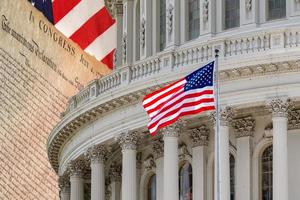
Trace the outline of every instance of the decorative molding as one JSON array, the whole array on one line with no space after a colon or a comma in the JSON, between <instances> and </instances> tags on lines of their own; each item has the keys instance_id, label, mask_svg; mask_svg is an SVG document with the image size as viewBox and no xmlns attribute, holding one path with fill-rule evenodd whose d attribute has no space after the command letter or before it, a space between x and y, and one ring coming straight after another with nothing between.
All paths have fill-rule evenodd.
<instances>
[{"instance_id":1,"label":"decorative molding","mask_svg":"<svg viewBox=\"0 0 300 200\"><path fill-rule=\"evenodd\" d=\"M252 8L252 0L246 0L245 3L245 7L247 12L251 12Z\"/></svg>"},{"instance_id":2,"label":"decorative molding","mask_svg":"<svg viewBox=\"0 0 300 200\"><path fill-rule=\"evenodd\" d=\"M196 128L189 131L189 134L192 140L193 146L193 147L200 146L208 146L209 138L209 129L205 126L207 125L202 125L198 128Z\"/></svg>"},{"instance_id":3,"label":"decorative molding","mask_svg":"<svg viewBox=\"0 0 300 200\"><path fill-rule=\"evenodd\" d=\"M164 156L164 142L160 139L153 141L152 144L152 149L154 154L154 158L157 159Z\"/></svg>"},{"instance_id":4,"label":"decorative molding","mask_svg":"<svg viewBox=\"0 0 300 200\"><path fill-rule=\"evenodd\" d=\"M232 122L232 127L234 128L236 135L237 138L249 136L253 136L255 129L255 119L252 118L252 116L242 118L236 119L235 118Z\"/></svg>"},{"instance_id":5,"label":"decorative molding","mask_svg":"<svg viewBox=\"0 0 300 200\"><path fill-rule=\"evenodd\" d=\"M145 171L149 171L154 170L156 166L153 156L152 155L148 157L144 162Z\"/></svg>"},{"instance_id":6,"label":"decorative molding","mask_svg":"<svg viewBox=\"0 0 300 200\"><path fill-rule=\"evenodd\" d=\"M203 22L206 23L208 22L209 18L209 1L208 0L204 0L203 5L203 14L202 12L203 18Z\"/></svg>"},{"instance_id":7,"label":"decorative molding","mask_svg":"<svg viewBox=\"0 0 300 200\"><path fill-rule=\"evenodd\" d=\"M110 14L113 18L116 18L116 15L122 15L123 13L123 3L122 1L124 0L105 0L105 5Z\"/></svg>"},{"instance_id":8,"label":"decorative molding","mask_svg":"<svg viewBox=\"0 0 300 200\"><path fill-rule=\"evenodd\" d=\"M72 160L70 161L68 165L68 169L70 173L70 177L75 176L83 177L85 174L87 168L88 168L86 160L82 158L74 160Z\"/></svg>"},{"instance_id":9,"label":"decorative molding","mask_svg":"<svg viewBox=\"0 0 300 200\"><path fill-rule=\"evenodd\" d=\"M70 188L70 181L69 174L65 173L64 175L60 176L59 175L58 185L60 189L60 191L62 191L69 190Z\"/></svg>"},{"instance_id":10,"label":"decorative molding","mask_svg":"<svg viewBox=\"0 0 300 200\"><path fill-rule=\"evenodd\" d=\"M142 48L144 48L145 44L145 39L146 35L145 37L146 27L146 21L144 17L143 17L141 21L140 30L140 43Z\"/></svg>"},{"instance_id":11,"label":"decorative molding","mask_svg":"<svg viewBox=\"0 0 300 200\"><path fill-rule=\"evenodd\" d=\"M188 159L192 157L189 151L188 150L187 146L184 144L183 144L179 147L178 152L179 160L190 160Z\"/></svg>"},{"instance_id":12,"label":"decorative molding","mask_svg":"<svg viewBox=\"0 0 300 200\"><path fill-rule=\"evenodd\" d=\"M123 63L126 63L127 49L127 37L126 33L123 33L122 42L122 46L121 44L122 48L122 57Z\"/></svg>"},{"instance_id":13,"label":"decorative molding","mask_svg":"<svg viewBox=\"0 0 300 200\"><path fill-rule=\"evenodd\" d=\"M122 133L121 135L120 135L116 137L116 139L119 143L122 149L122 151L127 150L136 150L138 142L138 133L135 131L131 132Z\"/></svg>"},{"instance_id":14,"label":"decorative molding","mask_svg":"<svg viewBox=\"0 0 300 200\"><path fill-rule=\"evenodd\" d=\"M166 13L167 19L167 29L169 34L171 34L173 29L173 15L174 7L170 2L167 9L167 15Z\"/></svg>"},{"instance_id":15,"label":"decorative molding","mask_svg":"<svg viewBox=\"0 0 300 200\"><path fill-rule=\"evenodd\" d=\"M291 130L296 129L300 129L300 110L293 110L289 113L288 118L288 128Z\"/></svg>"},{"instance_id":16,"label":"decorative molding","mask_svg":"<svg viewBox=\"0 0 300 200\"><path fill-rule=\"evenodd\" d=\"M122 170L121 165L117 165L116 162L113 162L111 165L110 169L109 170L109 177L112 183L113 182L121 182L121 172Z\"/></svg>"},{"instance_id":17,"label":"decorative molding","mask_svg":"<svg viewBox=\"0 0 300 200\"><path fill-rule=\"evenodd\" d=\"M90 160L92 162L100 162L104 163L107 159L108 150L107 149L105 145L104 145L98 144L100 145L95 145L89 148L85 154L89 161Z\"/></svg>"},{"instance_id":18,"label":"decorative molding","mask_svg":"<svg viewBox=\"0 0 300 200\"><path fill-rule=\"evenodd\" d=\"M293 105L290 99L289 98L285 99L279 98L275 98L267 102L267 106L272 113L273 117L287 117L288 112L290 112L293 107Z\"/></svg>"}]
</instances>

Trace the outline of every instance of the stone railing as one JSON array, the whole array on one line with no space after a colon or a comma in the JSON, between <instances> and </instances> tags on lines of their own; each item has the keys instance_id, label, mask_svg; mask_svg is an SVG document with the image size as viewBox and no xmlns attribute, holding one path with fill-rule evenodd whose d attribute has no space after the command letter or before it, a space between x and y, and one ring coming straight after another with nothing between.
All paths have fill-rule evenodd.
<instances>
[{"instance_id":1,"label":"stone railing","mask_svg":"<svg viewBox=\"0 0 300 200\"><path fill-rule=\"evenodd\" d=\"M269 51L269 52L291 48L300 47L300 27L295 28L258 31L249 32L241 35L228 37L215 37L206 42L195 42L192 46L180 47L175 50L162 52L152 57L147 58L129 66L124 66L121 68L115 70L110 74L100 79L93 81L89 84L81 91L76 95L70 99L69 106L64 115L91 100L107 92L111 92L116 88L133 84L137 81L143 80L147 78L152 78L162 70L166 70L170 71L171 69L212 60L214 55L214 49L219 48L221 53L220 58L226 58L243 55L250 56L252 54L256 54Z\"/></svg>"}]
</instances>

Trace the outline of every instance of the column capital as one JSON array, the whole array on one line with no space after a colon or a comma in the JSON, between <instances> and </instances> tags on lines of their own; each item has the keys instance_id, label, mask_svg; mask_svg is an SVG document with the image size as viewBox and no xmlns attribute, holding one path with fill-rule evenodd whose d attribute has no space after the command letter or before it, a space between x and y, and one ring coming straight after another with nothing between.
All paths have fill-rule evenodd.
<instances>
[{"instance_id":1,"label":"column capital","mask_svg":"<svg viewBox=\"0 0 300 200\"><path fill-rule=\"evenodd\" d=\"M136 131L132 131L134 132L128 132L120 134L116 139L119 143L123 151L124 150L136 150L138 142L138 132Z\"/></svg>"},{"instance_id":2,"label":"column capital","mask_svg":"<svg viewBox=\"0 0 300 200\"><path fill-rule=\"evenodd\" d=\"M66 172L64 175L60 176L59 175L58 185L60 189L60 191L63 191L67 189L67 190L70 189L70 181L69 176Z\"/></svg>"},{"instance_id":3,"label":"column capital","mask_svg":"<svg viewBox=\"0 0 300 200\"><path fill-rule=\"evenodd\" d=\"M164 153L164 144L162 140L160 139L153 141L152 144L152 149L154 154L154 158L157 159L161 157L163 157Z\"/></svg>"},{"instance_id":4,"label":"column capital","mask_svg":"<svg viewBox=\"0 0 300 200\"><path fill-rule=\"evenodd\" d=\"M70 173L70 176L76 176L83 177L86 169L87 167L87 165L86 160L85 160L81 158L82 159L71 160L68 165L68 169Z\"/></svg>"},{"instance_id":5,"label":"column capital","mask_svg":"<svg viewBox=\"0 0 300 200\"><path fill-rule=\"evenodd\" d=\"M272 113L272 116L275 117L287 117L288 112L293 108L293 105L291 99L287 98L288 99L278 98L274 98L267 102L267 106Z\"/></svg>"},{"instance_id":6,"label":"column capital","mask_svg":"<svg viewBox=\"0 0 300 200\"><path fill-rule=\"evenodd\" d=\"M243 118L235 119L232 121L232 125L234 129L236 134L236 138L244 137L249 136L253 136L255 129L255 119L252 118L252 116L248 116Z\"/></svg>"},{"instance_id":7,"label":"column capital","mask_svg":"<svg viewBox=\"0 0 300 200\"><path fill-rule=\"evenodd\" d=\"M223 126L229 126L234 116L234 109L233 111L232 107L227 106L221 109L220 110L219 117L220 121L220 125ZM216 120L216 111L213 111L210 116L211 120L215 126Z\"/></svg>"},{"instance_id":8,"label":"column capital","mask_svg":"<svg viewBox=\"0 0 300 200\"><path fill-rule=\"evenodd\" d=\"M121 182L121 165L118 165L114 162L113 162L110 167L109 172L109 178L110 178L112 182Z\"/></svg>"},{"instance_id":9,"label":"column capital","mask_svg":"<svg viewBox=\"0 0 300 200\"><path fill-rule=\"evenodd\" d=\"M102 162L102 163L106 161L107 157L108 151L105 145L98 144L100 145L95 145L89 148L86 153L86 157L92 162Z\"/></svg>"},{"instance_id":10,"label":"column capital","mask_svg":"<svg viewBox=\"0 0 300 200\"><path fill-rule=\"evenodd\" d=\"M189 132L189 134L192 140L193 146L193 147L200 146L206 146L208 145L209 137L209 130L205 125L201 125L200 127L192 129Z\"/></svg>"},{"instance_id":11,"label":"column capital","mask_svg":"<svg viewBox=\"0 0 300 200\"><path fill-rule=\"evenodd\" d=\"M162 133L163 137L179 137L179 135L182 129L183 123L183 121L178 121L174 123L163 128L162 129Z\"/></svg>"}]
</instances>

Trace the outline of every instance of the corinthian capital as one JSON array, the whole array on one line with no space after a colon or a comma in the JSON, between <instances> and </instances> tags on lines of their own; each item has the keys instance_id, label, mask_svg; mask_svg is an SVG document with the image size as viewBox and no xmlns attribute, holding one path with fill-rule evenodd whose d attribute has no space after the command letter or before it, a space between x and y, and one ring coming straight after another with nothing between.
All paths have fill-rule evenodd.
<instances>
[{"instance_id":1,"label":"corinthian capital","mask_svg":"<svg viewBox=\"0 0 300 200\"><path fill-rule=\"evenodd\" d=\"M124 150L130 149L132 150L136 150L138 141L138 132L134 131L135 132L129 132L123 133L115 139L119 140L118 141L123 151Z\"/></svg>"},{"instance_id":2,"label":"corinthian capital","mask_svg":"<svg viewBox=\"0 0 300 200\"><path fill-rule=\"evenodd\" d=\"M192 140L193 144L193 147L200 146L206 146L208 145L209 137L209 129L204 125L202 125L198 128L196 128L189 131L190 132L190 136Z\"/></svg>"},{"instance_id":3,"label":"corinthian capital","mask_svg":"<svg viewBox=\"0 0 300 200\"><path fill-rule=\"evenodd\" d=\"M228 106L222 109L220 109L219 118L221 127L222 126L229 126L231 121L232 121L234 114L234 110L230 107ZM216 111L212 112L210 116L211 120L213 123L214 125L216 122Z\"/></svg>"},{"instance_id":4,"label":"corinthian capital","mask_svg":"<svg viewBox=\"0 0 300 200\"><path fill-rule=\"evenodd\" d=\"M68 164L69 173L70 171L70 176L83 176L87 167L87 165L86 160L85 160L81 158L82 159L78 159L70 161L69 166Z\"/></svg>"},{"instance_id":5,"label":"corinthian capital","mask_svg":"<svg viewBox=\"0 0 300 200\"><path fill-rule=\"evenodd\" d=\"M59 182L58 180L60 190L62 191L64 190L68 190L70 187L70 182L69 175L65 173L64 175L60 176L59 177Z\"/></svg>"},{"instance_id":6,"label":"corinthian capital","mask_svg":"<svg viewBox=\"0 0 300 200\"><path fill-rule=\"evenodd\" d=\"M163 136L166 137L178 137L182 129L183 125L183 121L180 120L176 122L163 128L162 131Z\"/></svg>"},{"instance_id":7,"label":"corinthian capital","mask_svg":"<svg viewBox=\"0 0 300 200\"><path fill-rule=\"evenodd\" d=\"M236 133L236 138L248 136L253 136L255 127L255 120L250 116L242 118L239 119L236 119L232 121L232 125Z\"/></svg>"},{"instance_id":8,"label":"corinthian capital","mask_svg":"<svg viewBox=\"0 0 300 200\"><path fill-rule=\"evenodd\" d=\"M293 105L290 99L286 99L275 98L266 103L271 112L274 117L286 117L288 113L293 107Z\"/></svg>"},{"instance_id":9,"label":"corinthian capital","mask_svg":"<svg viewBox=\"0 0 300 200\"><path fill-rule=\"evenodd\" d=\"M95 145L91 147L87 150L86 155L86 157L92 162L105 162L105 161L107 158L108 151L106 147L107 146L101 145Z\"/></svg>"}]
</instances>

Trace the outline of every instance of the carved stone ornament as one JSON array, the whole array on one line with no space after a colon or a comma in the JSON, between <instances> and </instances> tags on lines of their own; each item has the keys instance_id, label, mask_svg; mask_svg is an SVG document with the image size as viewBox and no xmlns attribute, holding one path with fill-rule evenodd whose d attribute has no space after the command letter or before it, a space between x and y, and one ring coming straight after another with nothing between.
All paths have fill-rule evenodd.
<instances>
[{"instance_id":1,"label":"carved stone ornament","mask_svg":"<svg viewBox=\"0 0 300 200\"><path fill-rule=\"evenodd\" d=\"M108 151L106 147L103 145L97 145L90 147L86 153L86 157L92 162L105 162L107 158Z\"/></svg>"},{"instance_id":2,"label":"carved stone ornament","mask_svg":"<svg viewBox=\"0 0 300 200\"><path fill-rule=\"evenodd\" d=\"M172 33L173 27L173 12L174 8L172 4L170 3L167 9L167 15L166 13L167 19L167 29L169 34Z\"/></svg>"},{"instance_id":3,"label":"carved stone ornament","mask_svg":"<svg viewBox=\"0 0 300 200\"><path fill-rule=\"evenodd\" d=\"M252 9L252 0L246 0L245 3L246 11L250 12Z\"/></svg>"},{"instance_id":4,"label":"carved stone ornament","mask_svg":"<svg viewBox=\"0 0 300 200\"><path fill-rule=\"evenodd\" d=\"M174 123L165 127L162 129L162 133L164 137L178 137L182 129L182 122L180 121L178 121Z\"/></svg>"},{"instance_id":5,"label":"carved stone ornament","mask_svg":"<svg viewBox=\"0 0 300 200\"><path fill-rule=\"evenodd\" d=\"M289 112L290 112L293 107L293 105L290 99L283 100L285 99L275 98L266 103L272 113L273 117L286 117L288 113Z\"/></svg>"},{"instance_id":6,"label":"carved stone ornament","mask_svg":"<svg viewBox=\"0 0 300 200\"><path fill-rule=\"evenodd\" d=\"M223 109L220 109L219 117L220 121L220 125L223 126L229 126L231 121L232 121L234 114L234 110L230 107L228 106ZM210 116L211 120L215 126L216 120L216 112L214 112L216 111L212 112Z\"/></svg>"},{"instance_id":7,"label":"carved stone ornament","mask_svg":"<svg viewBox=\"0 0 300 200\"><path fill-rule=\"evenodd\" d=\"M118 56L117 52L118 54L117 49L114 50L113 59L113 68L115 69L117 65L118 59L117 54Z\"/></svg>"},{"instance_id":8,"label":"carved stone ornament","mask_svg":"<svg viewBox=\"0 0 300 200\"><path fill-rule=\"evenodd\" d=\"M87 164L86 160L85 160L81 158L79 159L78 159L70 161L69 166L68 164L69 173L70 171L70 176L80 176L80 177L84 176L84 174L87 168Z\"/></svg>"},{"instance_id":9,"label":"carved stone ornament","mask_svg":"<svg viewBox=\"0 0 300 200\"><path fill-rule=\"evenodd\" d=\"M268 138L273 137L273 125L271 121L265 128L264 131L264 137Z\"/></svg>"},{"instance_id":10,"label":"carved stone ornament","mask_svg":"<svg viewBox=\"0 0 300 200\"><path fill-rule=\"evenodd\" d=\"M58 184L60 189L60 191L62 191L70 189L70 182L69 175L67 174L63 174L65 175L59 176Z\"/></svg>"},{"instance_id":11,"label":"carved stone ornament","mask_svg":"<svg viewBox=\"0 0 300 200\"><path fill-rule=\"evenodd\" d=\"M206 23L208 21L209 17L209 2L210 1L206 0L203 2L203 22Z\"/></svg>"},{"instance_id":12,"label":"carved stone ornament","mask_svg":"<svg viewBox=\"0 0 300 200\"><path fill-rule=\"evenodd\" d=\"M114 18L117 16L115 15L122 15L123 13L123 7L122 0L105 0L105 5L111 16Z\"/></svg>"},{"instance_id":13,"label":"carved stone ornament","mask_svg":"<svg viewBox=\"0 0 300 200\"><path fill-rule=\"evenodd\" d=\"M232 123L233 128L235 129L236 135L237 138L242 137L249 136L253 136L255 128L255 120L250 116L242 118L233 120Z\"/></svg>"},{"instance_id":14,"label":"carved stone ornament","mask_svg":"<svg viewBox=\"0 0 300 200\"><path fill-rule=\"evenodd\" d=\"M300 129L300 110L294 110L290 112L288 116L288 128L291 129Z\"/></svg>"},{"instance_id":15,"label":"carved stone ornament","mask_svg":"<svg viewBox=\"0 0 300 200\"><path fill-rule=\"evenodd\" d=\"M105 200L110 200L111 198L112 189L110 184L106 184L105 187ZM110 183L106 181L105 181L105 183Z\"/></svg>"},{"instance_id":16,"label":"carved stone ornament","mask_svg":"<svg viewBox=\"0 0 300 200\"><path fill-rule=\"evenodd\" d=\"M135 130L134 132L129 132L123 133L115 139L119 140L118 141L123 151L124 150L136 150L138 141L138 134Z\"/></svg>"},{"instance_id":17,"label":"carved stone ornament","mask_svg":"<svg viewBox=\"0 0 300 200\"><path fill-rule=\"evenodd\" d=\"M120 182L121 180L121 166L116 164L117 163L113 162L109 170L109 177L112 182Z\"/></svg>"},{"instance_id":18,"label":"carved stone ornament","mask_svg":"<svg viewBox=\"0 0 300 200\"><path fill-rule=\"evenodd\" d=\"M186 159L191 158L191 155L188 150L186 145L184 143L180 148L179 146L178 152L179 160L188 160Z\"/></svg>"},{"instance_id":19,"label":"carved stone ornament","mask_svg":"<svg viewBox=\"0 0 300 200\"><path fill-rule=\"evenodd\" d=\"M206 146L208 145L209 137L209 129L204 125L202 125L198 128L196 128L189 131L190 134L189 134L191 138L193 143L193 147L200 146Z\"/></svg>"},{"instance_id":20,"label":"carved stone ornament","mask_svg":"<svg viewBox=\"0 0 300 200\"><path fill-rule=\"evenodd\" d=\"M146 22L145 18L142 18L140 28L140 43L142 48L144 48L145 44L145 38L146 26Z\"/></svg>"},{"instance_id":21,"label":"carved stone ornament","mask_svg":"<svg viewBox=\"0 0 300 200\"><path fill-rule=\"evenodd\" d=\"M154 170L155 166L156 168L155 162L153 156L151 156L147 158L144 162L145 170L147 171Z\"/></svg>"},{"instance_id":22,"label":"carved stone ornament","mask_svg":"<svg viewBox=\"0 0 300 200\"><path fill-rule=\"evenodd\" d=\"M122 44L122 55L123 63L127 62L126 61L127 49L127 37L126 33L123 33Z\"/></svg>"},{"instance_id":23,"label":"carved stone ornament","mask_svg":"<svg viewBox=\"0 0 300 200\"><path fill-rule=\"evenodd\" d=\"M160 140L157 140L152 143L152 147L155 159L157 159L163 156L164 154L164 145L163 141L159 139Z\"/></svg>"}]
</instances>

